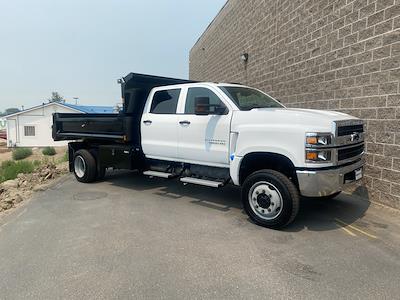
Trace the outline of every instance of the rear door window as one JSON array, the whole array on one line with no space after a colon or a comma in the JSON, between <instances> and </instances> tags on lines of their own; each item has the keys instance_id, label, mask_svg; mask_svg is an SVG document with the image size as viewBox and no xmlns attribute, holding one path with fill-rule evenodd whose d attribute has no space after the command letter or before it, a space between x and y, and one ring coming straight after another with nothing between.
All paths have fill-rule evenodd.
<instances>
[{"instance_id":1,"label":"rear door window","mask_svg":"<svg viewBox=\"0 0 400 300\"><path fill-rule=\"evenodd\" d=\"M181 89L170 89L168 90L156 91L153 97L150 113L159 114L176 114L177 107Z\"/></svg>"}]
</instances>

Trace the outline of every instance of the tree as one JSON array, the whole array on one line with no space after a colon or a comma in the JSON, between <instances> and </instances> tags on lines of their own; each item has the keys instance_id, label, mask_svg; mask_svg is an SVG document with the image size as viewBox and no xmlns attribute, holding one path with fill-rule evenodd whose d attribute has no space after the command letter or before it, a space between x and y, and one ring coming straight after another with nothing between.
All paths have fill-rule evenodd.
<instances>
[{"instance_id":1,"label":"tree","mask_svg":"<svg viewBox=\"0 0 400 300\"><path fill-rule=\"evenodd\" d=\"M54 102L61 103L65 103L65 99L57 92L52 92L52 95L50 99L48 99L48 101L49 103Z\"/></svg>"},{"instance_id":2,"label":"tree","mask_svg":"<svg viewBox=\"0 0 400 300\"><path fill-rule=\"evenodd\" d=\"M19 112L20 110L17 108L7 108L2 115L8 115Z\"/></svg>"}]
</instances>

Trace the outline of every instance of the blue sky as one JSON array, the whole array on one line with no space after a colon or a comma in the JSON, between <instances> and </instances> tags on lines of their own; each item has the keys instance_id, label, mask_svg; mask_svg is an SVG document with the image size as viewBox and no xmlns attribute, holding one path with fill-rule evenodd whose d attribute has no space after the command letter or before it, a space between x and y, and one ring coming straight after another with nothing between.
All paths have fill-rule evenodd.
<instances>
[{"instance_id":1,"label":"blue sky","mask_svg":"<svg viewBox=\"0 0 400 300\"><path fill-rule=\"evenodd\" d=\"M0 1L0 111L10 107L28 107L42 103L50 96L52 91L57 91L69 101L78 96L80 104L113 105L120 101L120 91L116 80L130 72L136 72L183 78L188 78L188 58L190 49L226 1L222 0L85 0L17 0L7 1Z\"/></svg>"}]
</instances>

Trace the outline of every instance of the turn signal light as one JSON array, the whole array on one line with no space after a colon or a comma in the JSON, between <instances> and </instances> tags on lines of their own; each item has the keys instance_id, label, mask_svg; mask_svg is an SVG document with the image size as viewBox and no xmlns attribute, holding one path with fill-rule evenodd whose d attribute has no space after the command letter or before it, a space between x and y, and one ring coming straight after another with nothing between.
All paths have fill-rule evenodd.
<instances>
[{"instance_id":1,"label":"turn signal light","mask_svg":"<svg viewBox=\"0 0 400 300\"><path fill-rule=\"evenodd\" d=\"M332 144L332 139L333 137L331 133L306 133L306 145L319 146L327 146Z\"/></svg>"},{"instance_id":2,"label":"turn signal light","mask_svg":"<svg viewBox=\"0 0 400 300\"><path fill-rule=\"evenodd\" d=\"M313 161L317 160L318 156L317 152L307 152L306 155L307 160L309 160Z\"/></svg>"},{"instance_id":3,"label":"turn signal light","mask_svg":"<svg viewBox=\"0 0 400 300\"><path fill-rule=\"evenodd\" d=\"M311 145L319 143L318 142L317 137L313 136L308 137L306 139L306 143Z\"/></svg>"},{"instance_id":4,"label":"turn signal light","mask_svg":"<svg viewBox=\"0 0 400 300\"><path fill-rule=\"evenodd\" d=\"M309 162L317 162L321 163L325 162L330 162L332 157L332 151L329 149L323 150L319 150L307 149L306 152L306 160Z\"/></svg>"}]
</instances>

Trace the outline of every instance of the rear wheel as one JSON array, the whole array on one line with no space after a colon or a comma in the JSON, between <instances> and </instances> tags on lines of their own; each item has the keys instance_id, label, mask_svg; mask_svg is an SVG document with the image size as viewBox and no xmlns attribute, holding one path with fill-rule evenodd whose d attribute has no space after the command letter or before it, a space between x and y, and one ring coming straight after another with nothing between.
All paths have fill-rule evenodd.
<instances>
[{"instance_id":1,"label":"rear wheel","mask_svg":"<svg viewBox=\"0 0 400 300\"><path fill-rule=\"evenodd\" d=\"M78 151L74 154L74 173L76 178L79 182L88 183L92 182L96 180L96 163L95 159L91 153L87 150L83 149Z\"/></svg>"},{"instance_id":2,"label":"rear wheel","mask_svg":"<svg viewBox=\"0 0 400 300\"><path fill-rule=\"evenodd\" d=\"M242 190L242 200L245 211L256 224L273 229L279 229L291 223L297 215L299 207L299 194L295 185L282 173L272 170L261 170L250 175L244 182Z\"/></svg>"}]
</instances>

